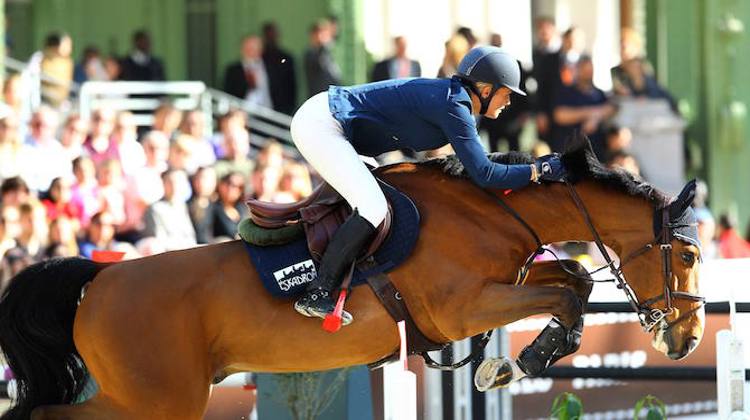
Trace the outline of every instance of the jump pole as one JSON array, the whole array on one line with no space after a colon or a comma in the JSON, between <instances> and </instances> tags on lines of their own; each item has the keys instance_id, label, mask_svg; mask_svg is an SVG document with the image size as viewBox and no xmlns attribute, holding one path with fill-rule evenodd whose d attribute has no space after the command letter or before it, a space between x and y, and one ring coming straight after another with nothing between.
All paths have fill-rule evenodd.
<instances>
[{"instance_id":1,"label":"jump pole","mask_svg":"<svg viewBox=\"0 0 750 420\"><path fill-rule=\"evenodd\" d=\"M720 419L745 419L750 418L746 411L745 394L745 377L744 352L742 339L736 335L736 308L734 300L730 293L730 329L718 331L716 340L717 350L717 391L718 413Z\"/></svg>"},{"instance_id":2,"label":"jump pole","mask_svg":"<svg viewBox=\"0 0 750 420\"><path fill-rule=\"evenodd\" d=\"M416 375L408 370L407 347L405 327L405 321L400 321L398 324L400 339L400 356L399 361L385 365L383 371L384 420L417 420L417 392Z\"/></svg>"}]
</instances>

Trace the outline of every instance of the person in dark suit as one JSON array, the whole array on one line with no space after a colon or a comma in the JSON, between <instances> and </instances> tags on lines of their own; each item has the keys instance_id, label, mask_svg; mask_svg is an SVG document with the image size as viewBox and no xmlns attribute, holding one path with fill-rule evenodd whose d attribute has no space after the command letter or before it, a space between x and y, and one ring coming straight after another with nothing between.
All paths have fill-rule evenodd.
<instances>
[{"instance_id":1,"label":"person in dark suit","mask_svg":"<svg viewBox=\"0 0 750 420\"><path fill-rule=\"evenodd\" d=\"M296 108L297 86L295 71L294 61L290 53L279 46L279 40L280 36L278 28L275 22L268 22L263 25L262 29L264 44L264 48L262 56L265 65L269 80L271 99L275 110L289 115L293 114Z\"/></svg>"},{"instance_id":2,"label":"person in dark suit","mask_svg":"<svg viewBox=\"0 0 750 420\"><path fill-rule=\"evenodd\" d=\"M394 40L395 53L393 57L376 63L373 69L370 81L375 82L390 79L413 77L421 77L421 67L418 61L409 59L406 54L407 48L407 43L404 37L398 35Z\"/></svg>"},{"instance_id":3,"label":"person in dark suit","mask_svg":"<svg viewBox=\"0 0 750 420\"><path fill-rule=\"evenodd\" d=\"M499 144L501 139L506 139L510 151L520 151L519 139L524 125L528 118L530 107L527 97L516 93L511 94L511 102L513 106L505 110L495 119L485 117L481 117L479 129L487 132L488 136L490 153L499 152ZM526 82L529 77L529 73L519 61L517 61L521 72L521 77L520 86L522 90L526 91ZM490 39L490 46L502 47L502 38L500 34L492 33Z\"/></svg>"},{"instance_id":4,"label":"person in dark suit","mask_svg":"<svg viewBox=\"0 0 750 420\"><path fill-rule=\"evenodd\" d=\"M133 35L133 42L134 48L130 55L124 58L121 63L121 70L120 79L128 81L162 81L166 80L164 67L160 59L151 55L151 43L149 34L144 30L138 30Z\"/></svg>"},{"instance_id":5,"label":"person in dark suit","mask_svg":"<svg viewBox=\"0 0 750 420\"><path fill-rule=\"evenodd\" d=\"M340 68L334 59L332 52L333 34L330 22L326 20L322 20L312 25L309 32L309 46L304 55L304 65L305 73L308 89L308 97L327 90L332 85L339 85L343 82Z\"/></svg>"},{"instance_id":6,"label":"person in dark suit","mask_svg":"<svg viewBox=\"0 0 750 420\"><path fill-rule=\"evenodd\" d=\"M241 40L241 59L227 66L224 81L224 90L231 95L244 99L248 102L261 106L272 108L273 104L269 79L269 73L266 68L263 58L263 45L261 39L255 35L248 35Z\"/></svg>"}]
</instances>

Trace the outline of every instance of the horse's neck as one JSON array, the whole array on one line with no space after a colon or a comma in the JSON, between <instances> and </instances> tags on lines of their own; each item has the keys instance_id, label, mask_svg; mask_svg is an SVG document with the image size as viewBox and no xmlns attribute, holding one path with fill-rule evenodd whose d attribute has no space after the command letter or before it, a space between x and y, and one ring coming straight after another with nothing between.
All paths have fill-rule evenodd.
<instances>
[{"instance_id":1,"label":"horse's neck","mask_svg":"<svg viewBox=\"0 0 750 420\"><path fill-rule=\"evenodd\" d=\"M645 199L609 189L590 181L583 181L575 187L597 231L606 245L619 253L625 248L629 248L629 244L651 239L652 231L652 207ZM562 184L556 184L520 191L512 199L512 204L524 206L516 209L537 232L544 243L550 243L568 241L593 241L594 237L581 211L576 205L567 187Z\"/></svg>"}]
</instances>

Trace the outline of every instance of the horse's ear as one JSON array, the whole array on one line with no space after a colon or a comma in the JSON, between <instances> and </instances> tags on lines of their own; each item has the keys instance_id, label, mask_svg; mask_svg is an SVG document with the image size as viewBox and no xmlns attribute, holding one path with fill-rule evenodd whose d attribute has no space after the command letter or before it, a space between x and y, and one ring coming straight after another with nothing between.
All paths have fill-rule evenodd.
<instances>
[{"instance_id":1,"label":"horse's ear","mask_svg":"<svg viewBox=\"0 0 750 420\"><path fill-rule=\"evenodd\" d=\"M566 139L565 146L565 153L574 153L579 151L590 152L593 156L594 152L592 147L589 138L579 130L575 130L573 134Z\"/></svg>"},{"instance_id":2,"label":"horse's ear","mask_svg":"<svg viewBox=\"0 0 750 420\"><path fill-rule=\"evenodd\" d=\"M670 218L679 218L692 204L696 194L696 180L694 179L685 185L679 195L670 204Z\"/></svg>"}]
</instances>

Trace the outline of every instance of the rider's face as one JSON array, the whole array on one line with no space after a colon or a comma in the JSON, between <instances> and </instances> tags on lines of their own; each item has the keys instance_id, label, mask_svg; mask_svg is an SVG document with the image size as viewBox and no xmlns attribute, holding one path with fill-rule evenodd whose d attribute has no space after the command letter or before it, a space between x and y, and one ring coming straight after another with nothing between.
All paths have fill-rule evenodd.
<instances>
[{"instance_id":1,"label":"rider's face","mask_svg":"<svg viewBox=\"0 0 750 420\"><path fill-rule=\"evenodd\" d=\"M496 119L502 111L506 106L510 105L510 98L511 90L506 87L502 87L496 91L495 94L491 100L486 113L485 112L485 116L492 119Z\"/></svg>"}]
</instances>

